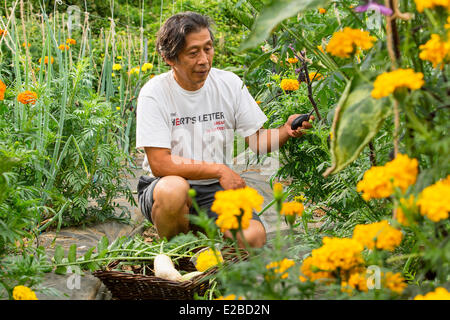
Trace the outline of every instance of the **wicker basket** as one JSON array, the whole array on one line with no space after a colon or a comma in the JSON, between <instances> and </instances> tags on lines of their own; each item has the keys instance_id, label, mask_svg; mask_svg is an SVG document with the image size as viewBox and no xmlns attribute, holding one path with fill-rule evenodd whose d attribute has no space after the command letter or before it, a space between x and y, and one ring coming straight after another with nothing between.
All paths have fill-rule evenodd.
<instances>
[{"instance_id":1,"label":"wicker basket","mask_svg":"<svg viewBox=\"0 0 450 320\"><path fill-rule=\"evenodd\" d=\"M180 282L167 280L151 275L144 275L140 274L141 268L134 269L135 274L111 270L122 261L116 260L107 265L105 269L94 271L93 275L101 280L111 293L113 299L124 300L190 300L194 299L194 294L204 295L209 286L209 277L217 272L217 268L212 268L205 272L187 281ZM221 251L225 264L234 263L239 260L233 247L224 247ZM178 265L176 269L188 272L196 271L195 267L189 258L182 258L177 261ZM241 259L248 259L248 251L241 251ZM146 267L150 274L152 273L150 268L152 264L148 264Z\"/></svg>"}]
</instances>

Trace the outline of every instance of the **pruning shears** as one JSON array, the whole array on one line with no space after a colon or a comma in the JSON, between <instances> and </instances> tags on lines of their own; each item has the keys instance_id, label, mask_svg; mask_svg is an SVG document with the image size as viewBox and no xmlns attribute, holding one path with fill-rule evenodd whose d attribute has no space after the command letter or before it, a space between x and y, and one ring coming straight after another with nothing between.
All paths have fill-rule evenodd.
<instances>
[{"instance_id":1,"label":"pruning shears","mask_svg":"<svg viewBox=\"0 0 450 320\"><path fill-rule=\"evenodd\" d=\"M304 114L299 116L292 122L291 127L292 130L296 130L299 127L303 125L301 124L305 121L309 121L310 117L314 111L314 107L309 114Z\"/></svg>"}]
</instances>

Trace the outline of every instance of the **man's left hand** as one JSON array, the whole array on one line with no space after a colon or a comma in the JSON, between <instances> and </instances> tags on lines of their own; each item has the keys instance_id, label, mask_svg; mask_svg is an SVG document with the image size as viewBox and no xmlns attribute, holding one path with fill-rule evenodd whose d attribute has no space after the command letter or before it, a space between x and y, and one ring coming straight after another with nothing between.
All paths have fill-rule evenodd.
<instances>
[{"instance_id":1,"label":"man's left hand","mask_svg":"<svg viewBox=\"0 0 450 320\"><path fill-rule=\"evenodd\" d=\"M289 136L297 138L302 136L305 132L306 129L308 129L312 128L312 124L308 121L304 121L301 126L296 129L297 130L292 130L291 127L292 122L298 117L302 115L300 114L295 114L290 116L284 126L285 126L286 130L289 135ZM312 115L311 114L310 119L310 120L314 120L316 118Z\"/></svg>"}]
</instances>

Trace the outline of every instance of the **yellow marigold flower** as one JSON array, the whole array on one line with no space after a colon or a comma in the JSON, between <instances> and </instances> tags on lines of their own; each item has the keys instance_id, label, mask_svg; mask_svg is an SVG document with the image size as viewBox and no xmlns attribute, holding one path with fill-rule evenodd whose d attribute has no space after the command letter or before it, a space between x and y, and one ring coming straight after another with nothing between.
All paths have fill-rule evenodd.
<instances>
[{"instance_id":1,"label":"yellow marigold flower","mask_svg":"<svg viewBox=\"0 0 450 320\"><path fill-rule=\"evenodd\" d=\"M122 66L119 64L113 64L112 70L114 71L118 71L121 70Z\"/></svg>"},{"instance_id":2,"label":"yellow marigold flower","mask_svg":"<svg viewBox=\"0 0 450 320\"><path fill-rule=\"evenodd\" d=\"M388 221L384 220L383 221L364 225L358 225L354 228L353 235L353 239L357 241L369 249L373 249L375 248L379 249L392 251L401 243L402 239L402 235L401 231L394 228L389 225Z\"/></svg>"},{"instance_id":3,"label":"yellow marigold flower","mask_svg":"<svg viewBox=\"0 0 450 320\"><path fill-rule=\"evenodd\" d=\"M58 47L58 49L62 51L70 49L69 48L69 46L64 44L60 44Z\"/></svg>"},{"instance_id":4,"label":"yellow marigold flower","mask_svg":"<svg viewBox=\"0 0 450 320\"><path fill-rule=\"evenodd\" d=\"M154 66L150 63L144 63L141 69L141 70L145 72L152 69L153 67Z\"/></svg>"},{"instance_id":5,"label":"yellow marigold flower","mask_svg":"<svg viewBox=\"0 0 450 320\"><path fill-rule=\"evenodd\" d=\"M28 44L25 42L23 42L22 45L25 49L26 46L31 47L31 45L29 42Z\"/></svg>"},{"instance_id":6,"label":"yellow marigold flower","mask_svg":"<svg viewBox=\"0 0 450 320\"><path fill-rule=\"evenodd\" d=\"M439 181L432 185L427 187L419 194L417 204L419 208L422 215L427 217L434 222L437 222L441 220L448 219L449 215L450 207L450 202L448 198L450 191L450 175L445 179Z\"/></svg>"},{"instance_id":7,"label":"yellow marigold flower","mask_svg":"<svg viewBox=\"0 0 450 320\"><path fill-rule=\"evenodd\" d=\"M44 60L44 64L48 64L48 56L45 56ZM54 62L54 58L52 56L50 60L51 64L55 63ZM38 62L41 63L42 61L42 57L41 59L40 57Z\"/></svg>"},{"instance_id":8,"label":"yellow marigold flower","mask_svg":"<svg viewBox=\"0 0 450 320\"><path fill-rule=\"evenodd\" d=\"M411 159L406 155L402 154L398 154L395 159L387 163L386 163L385 167L388 173L389 177L393 179L393 187L399 187L404 193L408 187L416 182L418 171L418 162L416 158Z\"/></svg>"},{"instance_id":9,"label":"yellow marigold flower","mask_svg":"<svg viewBox=\"0 0 450 320\"><path fill-rule=\"evenodd\" d=\"M271 268L276 273L281 274L280 278L282 279L286 279L288 277L288 273L286 271L290 268L295 265L294 261L290 259L284 258L283 260L279 261L272 262L266 265L266 269L270 270Z\"/></svg>"},{"instance_id":10,"label":"yellow marigold flower","mask_svg":"<svg viewBox=\"0 0 450 320\"><path fill-rule=\"evenodd\" d=\"M130 76L132 74L138 74L140 73L140 69L139 67L135 67L133 68L129 71Z\"/></svg>"},{"instance_id":11,"label":"yellow marigold flower","mask_svg":"<svg viewBox=\"0 0 450 320\"><path fill-rule=\"evenodd\" d=\"M430 9L435 7L438 6L447 7L445 8L450 9L450 1L448 0L415 0L416 6L418 12L423 12L425 8L426 9Z\"/></svg>"},{"instance_id":12,"label":"yellow marigold flower","mask_svg":"<svg viewBox=\"0 0 450 320\"><path fill-rule=\"evenodd\" d=\"M383 286L394 292L398 294L401 294L407 286L406 282L405 284L405 279L402 277L400 273L396 273L388 272L384 275L382 272L383 281L382 279L383 285Z\"/></svg>"},{"instance_id":13,"label":"yellow marigold flower","mask_svg":"<svg viewBox=\"0 0 450 320\"><path fill-rule=\"evenodd\" d=\"M396 89L405 87L414 90L420 89L424 85L423 74L419 72L415 73L413 69L398 69L391 72L387 72L382 74L377 77L374 83L374 88L371 93L372 97L377 99L385 97L393 93Z\"/></svg>"},{"instance_id":14,"label":"yellow marigold flower","mask_svg":"<svg viewBox=\"0 0 450 320\"><path fill-rule=\"evenodd\" d=\"M34 291L27 287L22 285L17 285L19 286L14 287L13 292L13 299L16 300L38 300Z\"/></svg>"},{"instance_id":15,"label":"yellow marigold flower","mask_svg":"<svg viewBox=\"0 0 450 320\"><path fill-rule=\"evenodd\" d=\"M301 202L301 203L306 201L307 200L305 196L303 195L298 195L300 196L295 196L294 199L294 201Z\"/></svg>"},{"instance_id":16,"label":"yellow marigold flower","mask_svg":"<svg viewBox=\"0 0 450 320\"><path fill-rule=\"evenodd\" d=\"M311 72L313 73L309 73L309 76L310 82L319 80L323 78L322 74L321 74L317 72Z\"/></svg>"},{"instance_id":17,"label":"yellow marigold flower","mask_svg":"<svg viewBox=\"0 0 450 320\"><path fill-rule=\"evenodd\" d=\"M195 266L197 270L202 272L207 270L212 267L216 266L218 264L223 262L224 261L220 251L216 250L215 249L215 253L211 248L208 248L207 250L200 252L196 260L196 262Z\"/></svg>"},{"instance_id":18,"label":"yellow marigold flower","mask_svg":"<svg viewBox=\"0 0 450 320\"><path fill-rule=\"evenodd\" d=\"M326 48L327 52L328 52L335 56L343 58L348 58L352 54L359 50L367 50L372 48L373 44L376 40L376 38L370 35L368 31L362 31L358 29L353 29L346 26L343 30L335 32L329 42Z\"/></svg>"},{"instance_id":19,"label":"yellow marigold flower","mask_svg":"<svg viewBox=\"0 0 450 320\"><path fill-rule=\"evenodd\" d=\"M420 295L420 294L415 297L414 300L450 300L450 294L445 287L439 287L435 289L435 291L430 292L424 295Z\"/></svg>"},{"instance_id":20,"label":"yellow marigold flower","mask_svg":"<svg viewBox=\"0 0 450 320\"><path fill-rule=\"evenodd\" d=\"M366 292L368 291L367 281L366 274L362 272L355 272L351 273L347 281L345 281L345 280L341 282L341 290L342 292L346 292L350 294L352 294L353 290L356 290Z\"/></svg>"},{"instance_id":21,"label":"yellow marigold flower","mask_svg":"<svg viewBox=\"0 0 450 320\"><path fill-rule=\"evenodd\" d=\"M69 38L66 40L66 44L71 45L75 45L76 44L76 40L74 39Z\"/></svg>"},{"instance_id":22,"label":"yellow marigold flower","mask_svg":"<svg viewBox=\"0 0 450 320\"><path fill-rule=\"evenodd\" d=\"M19 94L18 93L17 100L23 104L35 104L37 99L37 93L32 91L27 90L23 92Z\"/></svg>"},{"instance_id":23,"label":"yellow marigold flower","mask_svg":"<svg viewBox=\"0 0 450 320\"><path fill-rule=\"evenodd\" d=\"M2 81L1 79L0 81L0 101L4 100L4 95L6 90L6 86Z\"/></svg>"},{"instance_id":24,"label":"yellow marigold flower","mask_svg":"<svg viewBox=\"0 0 450 320\"><path fill-rule=\"evenodd\" d=\"M327 10L323 8L319 8L318 10L320 14L325 14Z\"/></svg>"},{"instance_id":25,"label":"yellow marigold flower","mask_svg":"<svg viewBox=\"0 0 450 320\"><path fill-rule=\"evenodd\" d=\"M280 84L280 87L285 91L294 91L299 89L299 84L298 80L294 79L283 79Z\"/></svg>"},{"instance_id":26,"label":"yellow marigold flower","mask_svg":"<svg viewBox=\"0 0 450 320\"><path fill-rule=\"evenodd\" d=\"M120 60L122 59L122 56L117 56L117 59Z\"/></svg>"},{"instance_id":27,"label":"yellow marigold flower","mask_svg":"<svg viewBox=\"0 0 450 320\"><path fill-rule=\"evenodd\" d=\"M263 203L264 199L255 189L248 187L244 187L246 188L223 190L215 193L215 199L210 209L218 214L218 218L215 223L221 228L222 232L225 230L237 230L240 225L242 229L248 228L252 215L252 211L255 210L260 211Z\"/></svg>"},{"instance_id":28,"label":"yellow marigold flower","mask_svg":"<svg viewBox=\"0 0 450 320\"><path fill-rule=\"evenodd\" d=\"M302 203L295 201L291 201L293 202L286 202L282 204L282 208L281 209L280 214L288 216L297 216L295 215L301 216L304 210L304 207Z\"/></svg>"},{"instance_id":29,"label":"yellow marigold flower","mask_svg":"<svg viewBox=\"0 0 450 320\"><path fill-rule=\"evenodd\" d=\"M114 72L110 74L112 75L110 76L115 77L116 76Z\"/></svg>"},{"instance_id":30,"label":"yellow marigold flower","mask_svg":"<svg viewBox=\"0 0 450 320\"><path fill-rule=\"evenodd\" d=\"M373 198L385 198L391 196L394 191L394 187L399 187L403 193L409 186L415 183L418 171L418 163L416 159L411 159L406 155L398 154L396 158L388 163L384 166L374 166L365 172L362 180L357 183L357 192L363 192L362 198L367 201Z\"/></svg>"},{"instance_id":31,"label":"yellow marigold flower","mask_svg":"<svg viewBox=\"0 0 450 320\"><path fill-rule=\"evenodd\" d=\"M273 185L273 191L274 197L276 200L280 200L282 198L283 194L283 185L280 183L278 182Z\"/></svg>"},{"instance_id":32,"label":"yellow marigold flower","mask_svg":"<svg viewBox=\"0 0 450 320\"><path fill-rule=\"evenodd\" d=\"M450 41L444 42L438 34L432 34L430 40L423 45L420 46L421 51L419 55L420 59L432 62L434 68L436 68L439 64L441 71L444 67L444 63L450 52Z\"/></svg>"},{"instance_id":33,"label":"yellow marigold flower","mask_svg":"<svg viewBox=\"0 0 450 320\"><path fill-rule=\"evenodd\" d=\"M405 226L409 226L410 225L409 221L402 208L402 206L406 208L410 212L415 210L415 199L414 195L411 195L408 199L402 198L400 200L400 204L402 205L397 208L396 220L401 224ZM412 219L410 220L414 220L412 216L408 218Z\"/></svg>"},{"instance_id":34,"label":"yellow marigold flower","mask_svg":"<svg viewBox=\"0 0 450 320\"><path fill-rule=\"evenodd\" d=\"M334 278L336 277L338 271L349 271L360 267L364 263L361 253L364 248L362 244L354 239L348 238L336 238L324 237L322 247L312 250L311 256L304 260L301 268L301 272L312 281L321 279Z\"/></svg>"},{"instance_id":35,"label":"yellow marigold flower","mask_svg":"<svg viewBox=\"0 0 450 320\"><path fill-rule=\"evenodd\" d=\"M297 63L298 61L298 59L294 57L295 58L288 58L287 61L288 63L293 64Z\"/></svg>"}]
</instances>

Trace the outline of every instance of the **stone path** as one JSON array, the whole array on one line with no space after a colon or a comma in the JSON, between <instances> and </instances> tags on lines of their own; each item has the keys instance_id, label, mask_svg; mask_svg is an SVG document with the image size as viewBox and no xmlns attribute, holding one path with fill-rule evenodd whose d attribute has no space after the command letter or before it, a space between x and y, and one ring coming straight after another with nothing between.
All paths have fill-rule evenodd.
<instances>
[{"instance_id":1,"label":"stone path","mask_svg":"<svg viewBox=\"0 0 450 320\"><path fill-rule=\"evenodd\" d=\"M119 204L128 208L131 213L131 224L129 225L112 221L98 224L90 227L80 228L65 228L60 230L55 239L55 232L52 231L40 234L39 241L47 250L49 257L53 256L55 245L60 244L67 251L71 244L76 243L78 248L77 255L81 255L91 247L96 246L102 236L107 236L111 243L116 237L124 236L131 236L144 232L144 219L138 207L132 206L124 198L114 200ZM44 275L46 276L42 285L49 288L54 288L63 293L63 296L50 296L37 293L38 299L57 300L63 299L70 300L79 300L110 299L111 297L109 292L102 283L88 272L80 278L78 284L73 275L69 274L65 275L57 275L52 272ZM271 176L266 172L262 173L260 165L252 164L247 166L242 155L237 157L236 156L234 170L244 178L248 186L256 189L265 198L263 207L269 203L273 199L272 192L268 182ZM277 219L277 214L273 206L263 213L261 218L268 234L268 241L272 236L273 238ZM138 158L137 163L139 164L138 168L133 170L135 175L127 177L131 188L135 191L137 187L139 176L143 174L141 166L143 159L143 153ZM283 222L282 229L286 229L289 227ZM135 192L134 197L137 203L137 193Z\"/></svg>"}]
</instances>

